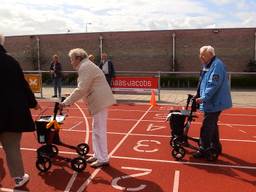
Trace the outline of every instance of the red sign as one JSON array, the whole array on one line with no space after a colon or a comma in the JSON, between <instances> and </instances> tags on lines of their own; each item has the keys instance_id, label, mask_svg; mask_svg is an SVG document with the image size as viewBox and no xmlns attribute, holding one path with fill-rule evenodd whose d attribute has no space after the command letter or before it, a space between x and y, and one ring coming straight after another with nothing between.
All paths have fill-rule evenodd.
<instances>
[{"instance_id":1,"label":"red sign","mask_svg":"<svg viewBox=\"0 0 256 192\"><path fill-rule=\"evenodd\" d=\"M150 93L152 89L153 91L154 89L157 94L158 88L158 82L159 78L153 77L114 77L112 81L112 90L115 92L127 92L146 93Z\"/></svg>"}]
</instances>

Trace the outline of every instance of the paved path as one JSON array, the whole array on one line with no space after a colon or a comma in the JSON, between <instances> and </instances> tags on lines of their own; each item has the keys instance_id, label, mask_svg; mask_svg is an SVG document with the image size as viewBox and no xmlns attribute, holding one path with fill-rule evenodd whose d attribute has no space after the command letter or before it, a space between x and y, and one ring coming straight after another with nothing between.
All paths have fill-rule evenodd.
<instances>
[{"instance_id":1,"label":"paved path","mask_svg":"<svg viewBox=\"0 0 256 192\"><path fill-rule=\"evenodd\" d=\"M193 94L197 91L194 89L190 89L186 90L182 89L170 89L168 90L161 90L160 97L160 102L158 102L164 104L179 105L184 106L185 102L186 102L187 94ZM240 107L256 107L256 90L232 90L232 94L233 106ZM118 102L136 102L149 103L150 99L150 95L141 95L119 94L115 94L115 98L116 98ZM51 87L44 87L43 90L43 97L46 98L50 98L53 94L53 88ZM63 95L71 93L74 88L63 88L63 92L62 90ZM39 97L41 95L39 94L35 94ZM156 99L158 100L158 98L156 95Z\"/></svg>"}]
</instances>

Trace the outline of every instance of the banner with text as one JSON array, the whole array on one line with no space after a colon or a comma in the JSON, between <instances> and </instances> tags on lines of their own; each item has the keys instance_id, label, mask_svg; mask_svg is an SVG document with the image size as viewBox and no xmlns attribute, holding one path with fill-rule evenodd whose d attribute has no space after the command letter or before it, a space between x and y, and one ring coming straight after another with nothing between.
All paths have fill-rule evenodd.
<instances>
[{"instance_id":1,"label":"banner with text","mask_svg":"<svg viewBox=\"0 0 256 192\"><path fill-rule=\"evenodd\" d=\"M112 91L115 93L144 93L146 94L151 93L151 90L154 90L157 95L158 93L158 84L159 78L157 77L116 77L112 79Z\"/></svg>"}]
</instances>

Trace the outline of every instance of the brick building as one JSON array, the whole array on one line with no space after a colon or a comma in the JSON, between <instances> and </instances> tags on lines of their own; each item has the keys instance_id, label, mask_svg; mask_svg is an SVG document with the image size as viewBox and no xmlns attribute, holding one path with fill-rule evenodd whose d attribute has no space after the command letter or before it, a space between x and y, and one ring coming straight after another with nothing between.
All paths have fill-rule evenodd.
<instances>
[{"instance_id":1,"label":"brick building","mask_svg":"<svg viewBox=\"0 0 256 192\"><path fill-rule=\"evenodd\" d=\"M99 60L101 51L108 53L112 60L117 71L198 71L200 67L198 56L200 47L204 45L212 45L216 50L216 54L224 60L228 67L229 71L238 72L245 71L250 60L255 60L256 44L256 28L226 28L222 29L200 29L178 30L148 31L114 32L82 33L76 33L41 35L15 36L10 36L6 38L5 48L20 62L24 70L36 70L39 68L42 70L49 70L49 65L53 54L60 54L60 60L64 67L64 70L72 70L67 54L70 49L79 47L84 48L87 52L95 55L97 60Z\"/></svg>"}]
</instances>

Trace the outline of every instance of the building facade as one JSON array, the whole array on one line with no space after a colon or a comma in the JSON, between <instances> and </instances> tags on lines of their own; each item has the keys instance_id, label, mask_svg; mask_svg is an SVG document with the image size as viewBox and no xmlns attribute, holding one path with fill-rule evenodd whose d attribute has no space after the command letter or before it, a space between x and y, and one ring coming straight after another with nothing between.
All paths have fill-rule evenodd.
<instances>
[{"instance_id":1,"label":"building facade","mask_svg":"<svg viewBox=\"0 0 256 192\"><path fill-rule=\"evenodd\" d=\"M248 62L256 60L256 41L256 28L225 28L223 29L200 29L178 30L148 31L112 32L86 33L73 33L61 34L39 35L15 36L10 36L6 38L5 46L10 54L14 56L21 64L24 70L49 70L52 55L57 54L60 56L60 61L63 65L64 70L72 70L68 56L69 49L78 48L84 48L90 54L95 54L97 63L99 61L101 52L107 52L113 62L117 71L186 71L188 72L200 70L200 62L198 57L199 53L199 48L204 45L212 45L215 49L217 54L226 64L229 71L236 72L242 72L247 70Z\"/></svg>"}]
</instances>

